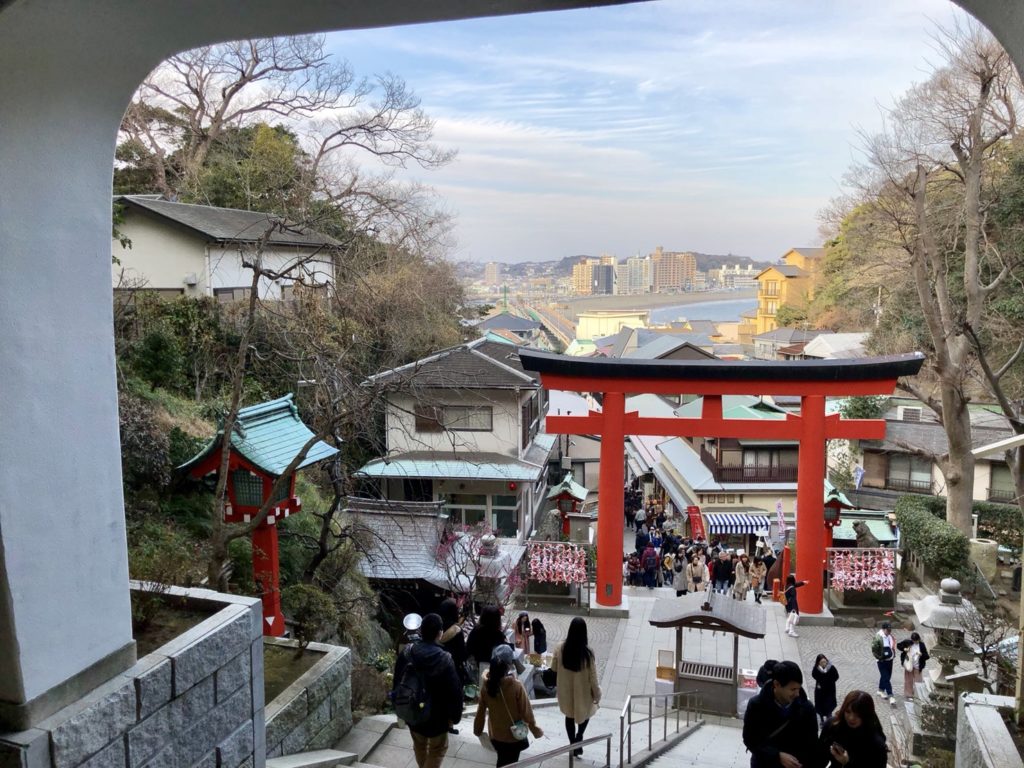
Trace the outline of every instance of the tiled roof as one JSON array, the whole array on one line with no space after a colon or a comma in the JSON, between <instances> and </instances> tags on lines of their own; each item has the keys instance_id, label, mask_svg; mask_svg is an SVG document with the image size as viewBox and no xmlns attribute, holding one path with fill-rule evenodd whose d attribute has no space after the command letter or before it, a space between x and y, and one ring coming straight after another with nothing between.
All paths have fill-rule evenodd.
<instances>
[{"instance_id":1,"label":"tiled roof","mask_svg":"<svg viewBox=\"0 0 1024 768\"><path fill-rule=\"evenodd\" d=\"M710 358L714 357L710 352L706 352L702 347L712 347L712 342L705 336L694 334L686 334L696 338L690 339L675 336L665 335L653 340L634 350L625 354L625 358L656 359L661 359L686 347L692 349L691 356L704 357Z\"/></svg>"},{"instance_id":2,"label":"tiled roof","mask_svg":"<svg viewBox=\"0 0 1024 768\"><path fill-rule=\"evenodd\" d=\"M370 477L459 479L534 482L546 471L546 467L518 460L506 455L494 453L464 453L454 454L422 451L395 455L386 459L381 458L372 460L359 469L357 473ZM554 436L548 435L551 439L553 446Z\"/></svg>"},{"instance_id":3,"label":"tiled roof","mask_svg":"<svg viewBox=\"0 0 1024 768\"><path fill-rule=\"evenodd\" d=\"M911 422L886 420L886 435L883 441L862 441L861 445L867 449L907 453L911 452L910 447L918 448L925 453L938 456L948 452L948 440L944 428L936 422ZM977 448L997 441L1014 434L1009 427L1003 428L980 427L975 425L971 431L972 448Z\"/></svg>"},{"instance_id":4,"label":"tiled roof","mask_svg":"<svg viewBox=\"0 0 1024 768\"><path fill-rule=\"evenodd\" d=\"M549 434L541 432L536 435L524 455L523 461L529 464L540 465L545 465L549 459L558 435Z\"/></svg>"},{"instance_id":5,"label":"tiled roof","mask_svg":"<svg viewBox=\"0 0 1024 768\"><path fill-rule=\"evenodd\" d=\"M575 482L572 473L568 472L561 483L552 487L547 494L547 499L553 499L563 493L567 492L573 497L580 501L584 501L589 493L588 489Z\"/></svg>"},{"instance_id":6,"label":"tiled roof","mask_svg":"<svg viewBox=\"0 0 1024 768\"><path fill-rule=\"evenodd\" d=\"M754 341L771 341L789 344L810 341L821 333L820 331L806 331L798 329L784 327L775 329L771 331L760 334L754 337Z\"/></svg>"},{"instance_id":7,"label":"tiled roof","mask_svg":"<svg viewBox=\"0 0 1024 768\"><path fill-rule=\"evenodd\" d=\"M357 523L373 533L368 539L369 551L357 561L360 572L369 579L384 580L425 581L445 590L464 591L471 588L472 562L468 556L469 539L466 534L456 534L459 538L441 554L440 545L449 520L440 503L418 503L370 500L348 497L346 510ZM481 559L481 574L494 577L507 576L522 558L526 548L517 544L498 541L498 556Z\"/></svg>"},{"instance_id":8,"label":"tiled roof","mask_svg":"<svg viewBox=\"0 0 1024 768\"><path fill-rule=\"evenodd\" d=\"M212 241L219 242L244 242L253 243L261 239L270 227L285 220L267 213L166 201L147 196L128 196L119 196L117 200L129 206L183 226ZM289 225L282 229L278 228L270 235L269 242L276 245L296 245L312 247L339 245L338 241L303 226Z\"/></svg>"},{"instance_id":9,"label":"tiled roof","mask_svg":"<svg viewBox=\"0 0 1024 768\"><path fill-rule=\"evenodd\" d=\"M535 379L524 371L520 363L516 348L504 343L482 338L463 345L446 349L410 364L372 376L368 379L373 382L408 385L416 388L439 389L496 389L535 388L539 386Z\"/></svg>"},{"instance_id":10,"label":"tiled roof","mask_svg":"<svg viewBox=\"0 0 1024 768\"><path fill-rule=\"evenodd\" d=\"M785 419L785 414L781 409L757 397L746 395L724 395L722 399L723 418L732 418L774 420ZM703 398L700 397L675 409L674 414L681 417L695 418L702 416Z\"/></svg>"},{"instance_id":11,"label":"tiled roof","mask_svg":"<svg viewBox=\"0 0 1024 768\"><path fill-rule=\"evenodd\" d=\"M299 418L291 393L272 401L240 409L232 435L232 447L248 460L269 474L275 476L281 475L313 434ZM308 452L298 468L302 468L335 455L338 450L319 440ZM201 462L213 451L219 450L222 429L202 451L179 468L184 470Z\"/></svg>"},{"instance_id":12,"label":"tiled roof","mask_svg":"<svg viewBox=\"0 0 1024 768\"><path fill-rule=\"evenodd\" d=\"M504 312L487 318L481 321L477 327L488 330L493 329L499 329L522 333L537 330L542 325L538 322L520 317L507 312Z\"/></svg>"}]
</instances>

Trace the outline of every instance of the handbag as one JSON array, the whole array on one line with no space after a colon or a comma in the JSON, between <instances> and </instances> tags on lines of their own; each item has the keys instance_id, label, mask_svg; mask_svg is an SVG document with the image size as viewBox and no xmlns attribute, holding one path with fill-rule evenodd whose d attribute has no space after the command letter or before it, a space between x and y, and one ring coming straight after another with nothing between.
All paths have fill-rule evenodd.
<instances>
[{"instance_id":1,"label":"handbag","mask_svg":"<svg viewBox=\"0 0 1024 768\"><path fill-rule=\"evenodd\" d=\"M914 664L910 656L907 656L903 663L904 670L908 672L913 672L915 669Z\"/></svg>"},{"instance_id":2,"label":"handbag","mask_svg":"<svg viewBox=\"0 0 1024 768\"><path fill-rule=\"evenodd\" d=\"M515 720L513 717L505 699L503 692L499 688L499 693L511 721L513 721L510 730L513 739L517 741L523 741L528 739L529 732L527 724L522 720Z\"/></svg>"}]
</instances>

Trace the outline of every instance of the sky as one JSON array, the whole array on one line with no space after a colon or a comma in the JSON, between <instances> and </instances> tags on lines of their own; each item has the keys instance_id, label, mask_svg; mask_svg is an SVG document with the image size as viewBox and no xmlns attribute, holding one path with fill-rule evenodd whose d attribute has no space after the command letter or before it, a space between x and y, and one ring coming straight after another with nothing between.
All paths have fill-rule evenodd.
<instances>
[{"instance_id":1,"label":"sky","mask_svg":"<svg viewBox=\"0 0 1024 768\"><path fill-rule=\"evenodd\" d=\"M776 260L791 247L820 245L818 212L842 191L842 177L858 158L859 134L879 129L883 111L913 83L924 81L935 58L934 30L963 16L948 0L657 0L631 5L330 34L327 47L362 75L391 72L404 78L435 122L435 142L458 151L457 159L443 169L407 171L406 177L431 186L456 223L453 259L483 262L545 261L578 254L629 256L663 248Z\"/></svg>"}]
</instances>

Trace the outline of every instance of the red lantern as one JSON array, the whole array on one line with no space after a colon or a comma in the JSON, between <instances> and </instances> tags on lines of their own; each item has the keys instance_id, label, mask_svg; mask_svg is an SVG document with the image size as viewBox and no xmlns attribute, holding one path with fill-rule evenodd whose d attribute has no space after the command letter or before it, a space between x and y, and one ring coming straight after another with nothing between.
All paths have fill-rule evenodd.
<instances>
[{"instance_id":1,"label":"red lantern","mask_svg":"<svg viewBox=\"0 0 1024 768\"><path fill-rule=\"evenodd\" d=\"M509 482L508 484L508 488L511 492L517 490L517 484L514 482Z\"/></svg>"}]
</instances>

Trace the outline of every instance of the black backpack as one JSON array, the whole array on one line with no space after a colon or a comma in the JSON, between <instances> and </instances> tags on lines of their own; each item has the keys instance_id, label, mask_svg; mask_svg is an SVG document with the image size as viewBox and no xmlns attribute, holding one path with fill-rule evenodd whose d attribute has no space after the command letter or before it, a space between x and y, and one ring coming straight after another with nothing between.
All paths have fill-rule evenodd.
<instances>
[{"instance_id":1,"label":"black backpack","mask_svg":"<svg viewBox=\"0 0 1024 768\"><path fill-rule=\"evenodd\" d=\"M410 727L422 726L429 721L431 712L431 698L426 683L425 675L418 669L412 659L411 650L407 649L404 652L406 660L401 679L397 681L394 689L393 700L396 715Z\"/></svg>"}]
</instances>

